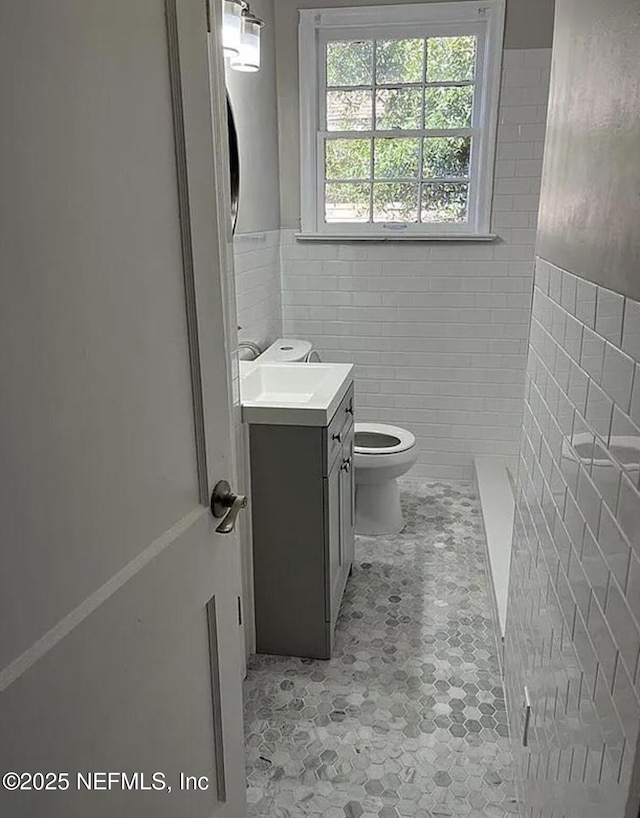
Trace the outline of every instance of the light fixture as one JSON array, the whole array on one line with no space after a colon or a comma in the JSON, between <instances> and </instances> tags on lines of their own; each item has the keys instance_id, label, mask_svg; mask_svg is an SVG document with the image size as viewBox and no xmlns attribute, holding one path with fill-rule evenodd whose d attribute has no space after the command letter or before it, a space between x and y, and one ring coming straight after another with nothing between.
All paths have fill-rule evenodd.
<instances>
[{"instance_id":1,"label":"light fixture","mask_svg":"<svg viewBox=\"0 0 640 818\"><path fill-rule=\"evenodd\" d=\"M231 57L230 62L230 66L235 70L243 72L257 72L260 67L260 31L264 24L262 20L252 14L247 4L243 10L240 40L239 53Z\"/></svg>"},{"instance_id":2,"label":"light fixture","mask_svg":"<svg viewBox=\"0 0 640 818\"><path fill-rule=\"evenodd\" d=\"M242 21L242 15L244 4L241 0L223 0L223 26L222 30L223 46L223 52L225 57L239 56Z\"/></svg>"}]
</instances>

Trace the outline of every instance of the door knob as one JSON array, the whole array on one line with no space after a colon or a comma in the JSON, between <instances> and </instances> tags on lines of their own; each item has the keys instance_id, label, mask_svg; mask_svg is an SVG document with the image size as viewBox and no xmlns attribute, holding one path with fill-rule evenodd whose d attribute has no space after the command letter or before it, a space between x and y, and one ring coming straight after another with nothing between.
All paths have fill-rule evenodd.
<instances>
[{"instance_id":1,"label":"door knob","mask_svg":"<svg viewBox=\"0 0 640 818\"><path fill-rule=\"evenodd\" d=\"M248 503L247 497L242 495L237 495L232 492L229 483L224 480L220 480L215 486L211 496L210 507L212 515L218 519L223 518L221 522L216 528L216 532L223 534L229 534L234 530L237 518L240 510L246 507Z\"/></svg>"}]
</instances>

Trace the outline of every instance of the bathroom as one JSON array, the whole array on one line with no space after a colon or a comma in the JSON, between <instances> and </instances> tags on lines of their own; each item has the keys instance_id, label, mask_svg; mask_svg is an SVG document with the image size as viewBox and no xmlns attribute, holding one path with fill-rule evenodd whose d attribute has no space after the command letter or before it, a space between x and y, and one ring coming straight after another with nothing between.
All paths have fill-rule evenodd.
<instances>
[{"instance_id":1,"label":"bathroom","mask_svg":"<svg viewBox=\"0 0 640 818\"><path fill-rule=\"evenodd\" d=\"M0 816L10 818L504 818L639 818L640 796L640 4L635 0L5 0L0 3L0 268L3 272L0 308Z\"/></svg>"},{"instance_id":2,"label":"bathroom","mask_svg":"<svg viewBox=\"0 0 640 818\"><path fill-rule=\"evenodd\" d=\"M640 293L631 271L638 252L603 236L603 215L579 210L593 188L584 177L584 156L567 160L569 84L578 84L581 113L602 100L602 81L590 74L590 36L607 4L592 0L583 21L575 0L507 0L505 4L252 0L251 13L263 21L259 72L227 71L227 84L238 133L241 174L234 257L240 359L248 361L283 339L295 348L283 358L354 365L355 436L377 428L392 449L410 452L398 472L404 518L398 519L390 478L381 495L358 482L358 436L355 440L356 544L330 661L273 656L288 651L256 649L252 526L242 520L245 626L248 793L250 815L403 816L486 815L569 816L636 815L635 749L639 723L640 553L638 549L640 406ZM456 235L455 218L418 236L398 235L397 222L412 222L388 209L369 225L356 204L328 201L325 221L314 202L313 111L319 78L341 69L322 65L322 48L299 63L299 43L345 41L357 57L369 30L425 15L423 28L461 25L453 7L472 7L487 23L483 73L486 134L495 151L472 155L480 201L472 236ZM617 165L593 173L610 193L607 215L617 219L628 184ZM553 52L559 67L550 105L556 128L547 150L543 207L539 215ZM237 442L245 463L242 487L251 496L249 425L237 419ZM355 137L372 127L360 100L355 126L327 125ZM357 79L326 80L343 91L372 82L361 62ZM576 54L569 32L577 25L589 44ZM606 43L625 34L618 23L601 35ZM590 242L576 226L584 217L593 227ZM397 122L387 127L400 131L421 126ZM455 84L463 75L431 77ZM387 235L371 233L387 218ZM415 76L396 76L386 82L415 81ZM611 55L610 76L622 70ZM619 236L633 228L622 217ZM345 25L366 33L344 35Z\"/></svg>"}]
</instances>

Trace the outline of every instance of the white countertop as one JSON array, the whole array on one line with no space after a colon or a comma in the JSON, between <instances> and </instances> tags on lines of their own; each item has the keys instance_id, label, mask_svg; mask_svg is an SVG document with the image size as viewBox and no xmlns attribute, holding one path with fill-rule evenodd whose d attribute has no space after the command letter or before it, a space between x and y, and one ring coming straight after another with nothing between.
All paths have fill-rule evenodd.
<instances>
[{"instance_id":1,"label":"white countertop","mask_svg":"<svg viewBox=\"0 0 640 818\"><path fill-rule=\"evenodd\" d=\"M258 361L240 362L240 392L243 421L250 424L262 424L308 426L327 426L353 381L353 365L333 363L262 363Z\"/></svg>"}]
</instances>

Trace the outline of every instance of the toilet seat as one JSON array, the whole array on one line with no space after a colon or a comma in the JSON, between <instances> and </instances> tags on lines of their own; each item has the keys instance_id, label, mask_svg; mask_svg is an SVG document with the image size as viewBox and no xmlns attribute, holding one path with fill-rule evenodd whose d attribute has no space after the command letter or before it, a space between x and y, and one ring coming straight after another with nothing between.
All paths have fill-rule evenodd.
<instances>
[{"instance_id":1,"label":"toilet seat","mask_svg":"<svg viewBox=\"0 0 640 818\"><path fill-rule=\"evenodd\" d=\"M405 527L400 500L400 491L397 479L407 473L416 463L418 456L415 436L406 429L386 424L356 422L354 449L356 533L370 536L396 534Z\"/></svg>"},{"instance_id":2,"label":"toilet seat","mask_svg":"<svg viewBox=\"0 0 640 818\"><path fill-rule=\"evenodd\" d=\"M415 445L415 436L407 430L395 426L384 424L355 422L355 436L354 453L376 456L389 455L407 451ZM358 443L358 435L366 440L365 436L369 436L367 443L371 444L377 435L380 439L380 445L363 445Z\"/></svg>"}]
</instances>

